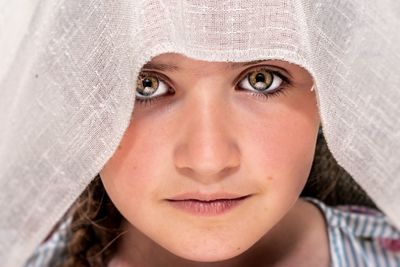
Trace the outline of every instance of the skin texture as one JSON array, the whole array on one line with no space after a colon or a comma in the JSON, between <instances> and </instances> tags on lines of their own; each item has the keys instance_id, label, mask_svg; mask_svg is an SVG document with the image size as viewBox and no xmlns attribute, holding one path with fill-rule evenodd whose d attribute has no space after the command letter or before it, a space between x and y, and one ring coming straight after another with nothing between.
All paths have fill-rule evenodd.
<instances>
[{"instance_id":1,"label":"skin texture","mask_svg":"<svg viewBox=\"0 0 400 267\"><path fill-rule=\"evenodd\" d=\"M322 217L313 205L297 199L307 179L312 163L319 124L319 118L315 95L311 88L314 82L308 72L296 65L281 61L261 61L248 64L197 61L177 54L163 54L153 59L150 66L145 66L143 71L158 73L173 90L149 103L136 102L130 126L126 131L118 149L99 174L111 199L126 220L123 225L128 232L121 238L119 254L110 262L110 266L139 266L144 263L148 266L204 266L199 262L220 262L214 266L232 266L261 260L271 266L284 266L304 252L301 248L318 247L319 242L326 242ZM209 194L224 191L240 196L251 195L233 209L215 216L201 216L188 213L173 207L168 200L186 192ZM279 93L266 98L263 93L240 88L239 84L252 71L260 70L260 66L279 70L291 80ZM175 65L171 67L159 69L160 64ZM266 251L273 252L267 257Z\"/></svg>"}]
</instances>

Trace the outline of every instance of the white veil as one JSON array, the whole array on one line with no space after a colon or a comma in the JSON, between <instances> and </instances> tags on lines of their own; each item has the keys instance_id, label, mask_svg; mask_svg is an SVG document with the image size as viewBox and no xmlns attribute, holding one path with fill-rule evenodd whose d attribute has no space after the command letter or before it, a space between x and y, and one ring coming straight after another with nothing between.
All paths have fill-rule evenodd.
<instances>
[{"instance_id":1,"label":"white veil","mask_svg":"<svg viewBox=\"0 0 400 267\"><path fill-rule=\"evenodd\" d=\"M0 0L0 223L0 260L4 266L21 266L36 246L112 155L129 123L133 108L136 77L142 65L156 55L166 52L175 52L199 59L217 61L247 61L272 58L285 60L305 67L315 79L323 130L329 147L339 164L346 169L396 225L400 226L400 106L400 2L396 0L375 1L371 0L258 0L237 1L183 0L99 0L95 1L65 0Z\"/></svg>"}]
</instances>

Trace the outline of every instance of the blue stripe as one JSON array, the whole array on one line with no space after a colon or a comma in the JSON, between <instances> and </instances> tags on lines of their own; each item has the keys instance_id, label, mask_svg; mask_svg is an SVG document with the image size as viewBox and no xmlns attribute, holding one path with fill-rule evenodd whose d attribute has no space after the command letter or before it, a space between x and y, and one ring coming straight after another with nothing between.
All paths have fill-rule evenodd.
<instances>
[{"instance_id":1,"label":"blue stripe","mask_svg":"<svg viewBox=\"0 0 400 267\"><path fill-rule=\"evenodd\" d=\"M334 228L334 230L332 234L332 243L334 251L334 255L332 255L332 259L334 259L334 263L336 263L334 267L342 267L342 264L340 260L340 253L338 247L338 243L337 236L341 235L340 234L340 232L339 228Z\"/></svg>"},{"instance_id":2,"label":"blue stripe","mask_svg":"<svg viewBox=\"0 0 400 267\"><path fill-rule=\"evenodd\" d=\"M365 267L371 267L369 263L369 256L367 253L366 242L370 242L367 240L363 240L361 239L360 241L362 249L361 254L363 261ZM366 237L366 230L369 223L369 217L364 216L363 218L364 218L361 232L360 233L362 237Z\"/></svg>"},{"instance_id":3,"label":"blue stripe","mask_svg":"<svg viewBox=\"0 0 400 267\"><path fill-rule=\"evenodd\" d=\"M348 237L346 236L345 236L341 239L342 253L344 260L344 266L348 267L349 265L349 260L346 249L345 242L346 242ZM338 217L339 225L342 227L344 225L343 223L345 219L345 218L342 217L343 214L340 212L339 214L338 212ZM343 234L343 233L340 234L344 235ZM342 229L341 233L342 231L343 231Z\"/></svg>"},{"instance_id":4,"label":"blue stripe","mask_svg":"<svg viewBox=\"0 0 400 267\"><path fill-rule=\"evenodd\" d=\"M357 253L356 255L355 246L354 248L355 243L354 236L350 236L350 244L351 254L353 261L354 262L356 267L360 266L360 264L358 260ZM359 217L357 216L354 221L354 227L357 228L359 223ZM351 219L349 215L348 217L348 225L351 226L350 219Z\"/></svg>"},{"instance_id":5,"label":"blue stripe","mask_svg":"<svg viewBox=\"0 0 400 267\"><path fill-rule=\"evenodd\" d=\"M381 267L380 263L379 262L379 257L375 246L377 245L377 241L375 238L374 240L369 242L371 246L371 249L374 260L376 264L376 267ZM376 221L375 224L373 221L373 227L371 231L371 236L374 237L375 235L375 231L378 229Z\"/></svg>"},{"instance_id":6,"label":"blue stripe","mask_svg":"<svg viewBox=\"0 0 400 267\"><path fill-rule=\"evenodd\" d=\"M361 230L360 233L361 236L365 236L366 234L366 229L368 225L369 217L365 216L362 218L364 218L364 222Z\"/></svg>"}]
</instances>

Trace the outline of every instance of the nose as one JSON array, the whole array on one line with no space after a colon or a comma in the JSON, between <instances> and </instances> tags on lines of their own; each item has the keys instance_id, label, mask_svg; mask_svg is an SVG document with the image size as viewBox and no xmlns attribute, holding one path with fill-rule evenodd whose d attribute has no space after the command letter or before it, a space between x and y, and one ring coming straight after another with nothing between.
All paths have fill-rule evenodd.
<instances>
[{"instance_id":1,"label":"nose","mask_svg":"<svg viewBox=\"0 0 400 267\"><path fill-rule=\"evenodd\" d=\"M240 163L240 152L239 147L235 139L233 126L229 118L229 109L227 103L219 100L215 95L205 92L201 93L200 88L197 95L193 96L193 101L187 101L182 111L180 134L180 141L176 146L174 152L174 164L179 173L196 180L201 183L206 184L212 184L230 175L239 169Z\"/></svg>"}]
</instances>

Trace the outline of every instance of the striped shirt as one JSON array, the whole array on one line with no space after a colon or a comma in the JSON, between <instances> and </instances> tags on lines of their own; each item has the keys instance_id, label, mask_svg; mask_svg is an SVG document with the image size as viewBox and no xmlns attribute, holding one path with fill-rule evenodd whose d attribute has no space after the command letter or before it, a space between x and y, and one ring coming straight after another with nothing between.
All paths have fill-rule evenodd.
<instances>
[{"instance_id":1,"label":"striped shirt","mask_svg":"<svg viewBox=\"0 0 400 267\"><path fill-rule=\"evenodd\" d=\"M375 210L359 206L338 206L334 208L326 206L325 204L315 199L306 198L321 210L325 217L329 238L331 257L331 267L400 267L400 232L389 223L387 217Z\"/></svg>"},{"instance_id":2,"label":"striped shirt","mask_svg":"<svg viewBox=\"0 0 400 267\"><path fill-rule=\"evenodd\" d=\"M331 267L400 267L400 232L391 225L383 214L378 211L359 206L344 206L330 207L315 199L309 198L304 198L318 207L324 213L329 238L331 257ZM52 267L57 266L66 258L66 248L68 232L69 219L62 223L57 231L44 243L39 246L25 264L25 267Z\"/></svg>"}]
</instances>

